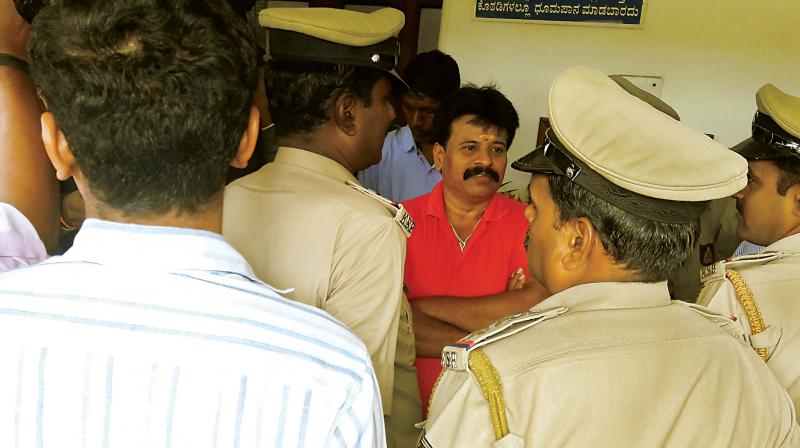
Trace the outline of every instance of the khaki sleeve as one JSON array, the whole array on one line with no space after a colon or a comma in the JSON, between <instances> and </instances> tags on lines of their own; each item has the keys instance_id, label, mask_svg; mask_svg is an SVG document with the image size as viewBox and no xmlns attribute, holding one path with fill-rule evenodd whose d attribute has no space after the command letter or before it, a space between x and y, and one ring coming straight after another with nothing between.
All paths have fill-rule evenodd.
<instances>
[{"instance_id":1,"label":"khaki sleeve","mask_svg":"<svg viewBox=\"0 0 800 448\"><path fill-rule=\"evenodd\" d=\"M354 213L346 219L340 231L334 251L330 290L324 309L348 326L365 344L369 352L380 388L384 414L390 415L394 377L394 366L402 292L403 269L405 256L405 236L398 225L388 218L381 218L378 224L363 215Z\"/></svg>"},{"instance_id":2,"label":"khaki sleeve","mask_svg":"<svg viewBox=\"0 0 800 448\"><path fill-rule=\"evenodd\" d=\"M490 447L495 441L495 436L488 404L481 392L476 380L470 373L463 371L446 370L434 389L423 436L419 446L436 448L451 447Z\"/></svg>"}]
</instances>

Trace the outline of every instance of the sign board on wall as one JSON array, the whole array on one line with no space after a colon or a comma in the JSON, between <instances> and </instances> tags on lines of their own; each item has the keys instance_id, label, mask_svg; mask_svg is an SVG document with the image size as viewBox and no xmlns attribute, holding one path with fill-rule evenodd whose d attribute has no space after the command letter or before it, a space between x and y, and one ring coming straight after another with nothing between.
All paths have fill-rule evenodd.
<instances>
[{"instance_id":1,"label":"sign board on wall","mask_svg":"<svg viewBox=\"0 0 800 448\"><path fill-rule=\"evenodd\" d=\"M475 17L479 19L509 20L519 22L562 24L607 25L629 27L640 27L643 23L647 0L476 0Z\"/></svg>"}]
</instances>

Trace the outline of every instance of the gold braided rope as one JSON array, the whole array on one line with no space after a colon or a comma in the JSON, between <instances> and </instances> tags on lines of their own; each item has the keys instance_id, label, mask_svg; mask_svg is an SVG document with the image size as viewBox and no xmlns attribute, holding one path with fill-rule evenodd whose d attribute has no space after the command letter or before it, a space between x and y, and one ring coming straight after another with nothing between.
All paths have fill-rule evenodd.
<instances>
[{"instance_id":1,"label":"gold braided rope","mask_svg":"<svg viewBox=\"0 0 800 448\"><path fill-rule=\"evenodd\" d=\"M506 417L505 404L503 398L502 386L499 375L489 359L481 350L475 350L469 353L469 366L478 383L484 397L488 403L496 440L503 438L509 432Z\"/></svg>"},{"instance_id":2,"label":"gold braided rope","mask_svg":"<svg viewBox=\"0 0 800 448\"><path fill-rule=\"evenodd\" d=\"M755 301L752 291L746 283L742 275L738 272L731 269L726 269L726 276L732 283L737 299L744 309L745 313L747 317L752 335L758 334L766 329L762 315ZM767 348L754 348L760 357L766 362L769 354Z\"/></svg>"}]
</instances>

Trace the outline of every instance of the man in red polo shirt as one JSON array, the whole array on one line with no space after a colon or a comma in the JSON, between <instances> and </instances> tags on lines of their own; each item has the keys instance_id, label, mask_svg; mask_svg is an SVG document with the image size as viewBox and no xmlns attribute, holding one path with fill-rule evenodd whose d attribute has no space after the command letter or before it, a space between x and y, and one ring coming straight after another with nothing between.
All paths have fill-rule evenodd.
<instances>
[{"instance_id":1,"label":"man in red polo shirt","mask_svg":"<svg viewBox=\"0 0 800 448\"><path fill-rule=\"evenodd\" d=\"M524 215L525 205L497 194L507 166L507 152L520 121L512 104L502 93L491 87L463 87L442 102L435 119L434 164L444 177L432 192L404 203L416 226L408 241L404 280L413 309L417 354L416 365L424 413L433 386L440 371L440 355L443 347L503 316L527 310L546 295L539 284L526 284L527 270L525 244L528 222Z\"/></svg>"}]
</instances>

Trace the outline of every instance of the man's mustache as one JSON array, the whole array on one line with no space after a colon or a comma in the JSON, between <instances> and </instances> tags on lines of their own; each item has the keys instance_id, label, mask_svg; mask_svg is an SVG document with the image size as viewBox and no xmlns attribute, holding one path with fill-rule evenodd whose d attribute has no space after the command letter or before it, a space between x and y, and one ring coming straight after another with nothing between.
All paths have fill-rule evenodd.
<instances>
[{"instance_id":1,"label":"man's mustache","mask_svg":"<svg viewBox=\"0 0 800 448\"><path fill-rule=\"evenodd\" d=\"M498 172L489 167L477 166L465 170L463 177L463 180L466 180L476 175L486 174L493 179L496 183L500 181L500 176Z\"/></svg>"}]
</instances>

